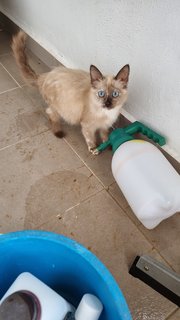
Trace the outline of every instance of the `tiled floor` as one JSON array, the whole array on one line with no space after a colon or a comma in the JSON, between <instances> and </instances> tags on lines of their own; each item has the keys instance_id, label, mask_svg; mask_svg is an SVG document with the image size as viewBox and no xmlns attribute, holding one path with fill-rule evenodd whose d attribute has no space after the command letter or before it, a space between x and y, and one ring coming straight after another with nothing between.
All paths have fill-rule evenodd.
<instances>
[{"instance_id":1,"label":"tiled floor","mask_svg":"<svg viewBox=\"0 0 180 320\"><path fill-rule=\"evenodd\" d=\"M175 305L139 280L134 278L128 274L128 270L136 255L148 254L172 267L175 271L179 272L179 237L180 223L177 214L160 224L155 230L149 231L145 229L135 217L112 177L110 164L112 155L109 150L96 157L89 154L79 128L64 126L67 134L64 140L59 140L55 138L49 129L49 125L44 112L44 104L36 89L28 88L20 77L10 50L8 36L1 31L0 36L0 174L1 181L0 188L0 233L24 229L41 229L61 233L75 239L83 244L99 257L110 270L118 282L127 300L130 309L135 320L179 320L179 312ZM38 72L47 71L47 67L31 54L31 61L34 67Z\"/></svg>"}]
</instances>

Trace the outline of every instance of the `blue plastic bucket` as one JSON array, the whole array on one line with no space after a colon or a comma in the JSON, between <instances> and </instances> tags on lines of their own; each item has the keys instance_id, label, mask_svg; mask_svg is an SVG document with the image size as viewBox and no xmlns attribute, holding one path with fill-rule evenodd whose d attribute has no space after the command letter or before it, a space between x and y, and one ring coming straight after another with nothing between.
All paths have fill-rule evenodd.
<instances>
[{"instance_id":1,"label":"blue plastic bucket","mask_svg":"<svg viewBox=\"0 0 180 320\"><path fill-rule=\"evenodd\" d=\"M0 298L1 298L19 274L26 271L30 272L63 296L76 306L85 293L91 293L96 295L102 301L104 308L100 320L130 320L132 319L127 305L125 299L116 282L105 266L89 251L81 245L74 241L64 236L42 231L21 231L2 235L0 235Z\"/></svg>"}]
</instances>

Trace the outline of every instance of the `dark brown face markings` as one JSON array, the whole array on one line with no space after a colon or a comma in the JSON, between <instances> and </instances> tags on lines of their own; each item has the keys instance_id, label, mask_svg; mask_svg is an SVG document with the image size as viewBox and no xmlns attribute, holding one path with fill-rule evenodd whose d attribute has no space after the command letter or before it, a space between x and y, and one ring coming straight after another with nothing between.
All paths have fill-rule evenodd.
<instances>
[{"instance_id":1,"label":"dark brown face markings","mask_svg":"<svg viewBox=\"0 0 180 320\"><path fill-rule=\"evenodd\" d=\"M91 79L95 80L90 82L94 90L95 88L94 93L96 94L99 104L101 108L109 110L113 109L117 107L119 108L123 105L127 98L127 87L129 72L129 66L127 65L121 69L115 77L113 76L102 76L98 69L93 66L91 68ZM99 93L101 92L105 94L103 94Z\"/></svg>"},{"instance_id":2,"label":"dark brown face markings","mask_svg":"<svg viewBox=\"0 0 180 320\"><path fill-rule=\"evenodd\" d=\"M112 102L112 98L108 96L105 102L105 106L106 108L111 109L113 107Z\"/></svg>"}]
</instances>

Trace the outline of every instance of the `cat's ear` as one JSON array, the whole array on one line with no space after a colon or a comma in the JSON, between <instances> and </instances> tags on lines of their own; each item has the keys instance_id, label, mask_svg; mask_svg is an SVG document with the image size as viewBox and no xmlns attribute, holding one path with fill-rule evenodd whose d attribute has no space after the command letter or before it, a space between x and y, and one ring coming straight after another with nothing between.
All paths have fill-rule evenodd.
<instances>
[{"instance_id":1,"label":"cat's ear","mask_svg":"<svg viewBox=\"0 0 180 320\"><path fill-rule=\"evenodd\" d=\"M90 71L91 83L94 84L95 84L96 81L99 81L103 79L104 78L102 74L96 66L92 65L90 67Z\"/></svg>"},{"instance_id":2,"label":"cat's ear","mask_svg":"<svg viewBox=\"0 0 180 320\"><path fill-rule=\"evenodd\" d=\"M122 82L126 85L128 82L130 70L130 66L128 64L126 65L119 71L115 77L115 80L118 80Z\"/></svg>"}]
</instances>

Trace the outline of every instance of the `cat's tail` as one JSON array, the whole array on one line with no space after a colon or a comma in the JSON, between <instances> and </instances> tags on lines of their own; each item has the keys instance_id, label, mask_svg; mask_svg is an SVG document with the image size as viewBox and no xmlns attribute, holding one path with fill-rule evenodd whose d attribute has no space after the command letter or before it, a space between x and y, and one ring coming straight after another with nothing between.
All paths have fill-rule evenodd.
<instances>
[{"instance_id":1,"label":"cat's tail","mask_svg":"<svg viewBox=\"0 0 180 320\"><path fill-rule=\"evenodd\" d=\"M15 59L17 64L20 69L22 75L24 79L33 85L36 85L38 77L38 76L35 72L30 66L28 62L28 58L25 51L26 49L26 41L27 35L21 30L13 37L12 41L12 45L11 45L14 55Z\"/></svg>"}]
</instances>

